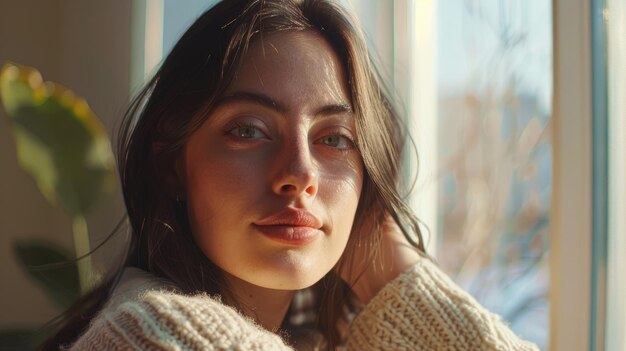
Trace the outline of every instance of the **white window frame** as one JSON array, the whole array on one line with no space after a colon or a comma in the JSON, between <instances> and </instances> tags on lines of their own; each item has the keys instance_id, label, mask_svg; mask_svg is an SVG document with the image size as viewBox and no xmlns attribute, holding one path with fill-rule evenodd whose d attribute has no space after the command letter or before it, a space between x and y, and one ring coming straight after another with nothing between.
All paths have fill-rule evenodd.
<instances>
[{"instance_id":1,"label":"white window frame","mask_svg":"<svg viewBox=\"0 0 626 351\"><path fill-rule=\"evenodd\" d=\"M626 168L626 68L624 64L626 56L626 4L623 0L607 0L607 15L608 68L608 121L609 125L608 134L608 184L609 188L608 197L608 228L607 277L606 340L605 349L613 351L626 351L626 215Z\"/></svg>"},{"instance_id":2,"label":"white window frame","mask_svg":"<svg viewBox=\"0 0 626 351\"><path fill-rule=\"evenodd\" d=\"M553 0L553 95L552 135L553 167L550 252L551 256L550 317L550 351L587 350L591 345L591 302L592 229L592 75L590 5L589 0Z\"/></svg>"},{"instance_id":3,"label":"white window frame","mask_svg":"<svg viewBox=\"0 0 626 351\"><path fill-rule=\"evenodd\" d=\"M131 94L137 93L155 72L155 70L163 58L163 34L164 12L164 0L132 0L131 15L131 46L130 79L130 90Z\"/></svg>"}]
</instances>

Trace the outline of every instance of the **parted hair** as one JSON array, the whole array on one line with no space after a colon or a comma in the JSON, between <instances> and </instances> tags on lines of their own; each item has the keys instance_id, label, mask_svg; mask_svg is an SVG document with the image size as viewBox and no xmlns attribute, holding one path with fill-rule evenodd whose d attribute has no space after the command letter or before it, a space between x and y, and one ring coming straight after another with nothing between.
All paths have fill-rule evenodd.
<instances>
[{"instance_id":1,"label":"parted hair","mask_svg":"<svg viewBox=\"0 0 626 351\"><path fill-rule=\"evenodd\" d=\"M307 306L315 317L300 325L292 322L294 314L300 313L298 306L292 306L283 324L286 334L305 335L297 331L303 328L315 330L319 336L313 343L329 349L342 344L344 337L338 326L349 319L356 307L350 288L337 273L342 268L350 267L355 246L368 245L372 263L377 258L382 226L386 218L393 218L413 246L421 252L425 252L417 220L405 202L400 187L402 150L407 139L403 123L372 60L356 20L339 4L330 0L223 0L202 14L181 37L154 76L133 100L125 115L118 138L118 165L130 231L126 260L92 290L76 302L57 322L57 332L40 347L45 350L58 349L59 345L69 345L86 329L113 291L125 266L137 267L173 282L185 293L205 292L219 295L230 294L221 270L204 255L197 245L190 230L185 204L177 198L176 192L166 180L190 135L202 125L232 80L252 42L266 35L282 32L312 31L324 37L332 46L344 66L357 128L356 146L361 156L365 171L363 186L351 234L345 251L335 268L308 290L313 302Z\"/></svg>"}]
</instances>

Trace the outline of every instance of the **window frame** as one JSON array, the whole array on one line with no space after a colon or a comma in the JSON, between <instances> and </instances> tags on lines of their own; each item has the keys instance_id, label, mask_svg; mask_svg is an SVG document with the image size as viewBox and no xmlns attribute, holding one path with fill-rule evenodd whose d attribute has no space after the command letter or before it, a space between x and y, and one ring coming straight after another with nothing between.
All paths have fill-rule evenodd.
<instances>
[{"instance_id":1,"label":"window frame","mask_svg":"<svg viewBox=\"0 0 626 351\"><path fill-rule=\"evenodd\" d=\"M607 155L608 163L607 167L608 179L607 247L606 302L606 318L604 334L605 342L605 349L613 351L626 351L626 300L626 234L626 182L626 142L624 138L626 132L626 69L623 64L626 54L626 45L624 41L626 34L626 4L621 0L606 0L606 6L603 11L607 25L606 41L608 46L605 51L607 55L607 87L608 113L607 117L608 135Z\"/></svg>"},{"instance_id":2,"label":"window frame","mask_svg":"<svg viewBox=\"0 0 626 351\"><path fill-rule=\"evenodd\" d=\"M591 16L590 2L583 0L553 0L553 113L552 117L553 169L551 221L551 237L550 336L550 351L583 350L591 347L592 335L597 335L603 327L592 325L591 315L593 305L592 296L593 180L592 91Z\"/></svg>"}]
</instances>

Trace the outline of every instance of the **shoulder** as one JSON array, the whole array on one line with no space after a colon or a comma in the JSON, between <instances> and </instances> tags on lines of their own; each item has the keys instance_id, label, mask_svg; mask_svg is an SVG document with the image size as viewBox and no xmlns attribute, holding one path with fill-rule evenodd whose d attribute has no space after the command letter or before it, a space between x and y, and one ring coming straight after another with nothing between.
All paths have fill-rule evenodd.
<instances>
[{"instance_id":1,"label":"shoulder","mask_svg":"<svg viewBox=\"0 0 626 351\"><path fill-rule=\"evenodd\" d=\"M104 307L102 313L109 310L115 310L121 304L129 301L133 301L137 300L146 293L150 291L178 291L178 289L172 282L158 277L141 269L133 267L126 267L122 273L119 281Z\"/></svg>"},{"instance_id":2,"label":"shoulder","mask_svg":"<svg viewBox=\"0 0 626 351\"><path fill-rule=\"evenodd\" d=\"M130 289L127 301L118 301L114 304L109 305L95 318L87 332L79 338L72 348L77 350L88 349L96 350L125 349L230 349L288 350L278 335L268 332L230 307L222 303L219 298L204 294L192 295L185 295L175 290L162 288L158 284L153 288L149 288L138 291Z\"/></svg>"}]
</instances>

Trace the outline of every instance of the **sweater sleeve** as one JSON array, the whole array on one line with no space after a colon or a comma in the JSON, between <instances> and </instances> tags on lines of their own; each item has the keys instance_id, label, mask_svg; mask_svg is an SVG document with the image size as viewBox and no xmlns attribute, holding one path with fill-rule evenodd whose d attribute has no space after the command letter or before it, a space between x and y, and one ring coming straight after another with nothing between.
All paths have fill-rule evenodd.
<instances>
[{"instance_id":1,"label":"sweater sleeve","mask_svg":"<svg viewBox=\"0 0 626 351\"><path fill-rule=\"evenodd\" d=\"M519 339L498 316L487 311L472 297L457 286L429 260L423 259L409 271L401 275L385 286L363 309L350 325L347 344L349 350L369 351L368 350L493 350L538 351L534 344Z\"/></svg>"},{"instance_id":2,"label":"sweater sleeve","mask_svg":"<svg viewBox=\"0 0 626 351\"><path fill-rule=\"evenodd\" d=\"M263 329L233 309L206 295L186 296L170 292L156 291L149 291L136 300L124 302L112 311L103 311L93 322L89 329L72 345L71 350L277 350L290 350L279 336Z\"/></svg>"}]
</instances>

